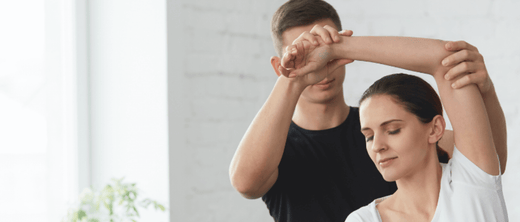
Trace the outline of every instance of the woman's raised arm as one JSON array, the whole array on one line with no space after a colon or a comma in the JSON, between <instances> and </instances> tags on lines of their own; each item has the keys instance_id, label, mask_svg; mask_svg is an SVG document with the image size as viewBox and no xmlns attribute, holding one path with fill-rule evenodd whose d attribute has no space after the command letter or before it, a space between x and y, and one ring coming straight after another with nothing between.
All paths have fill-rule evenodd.
<instances>
[{"instance_id":1,"label":"woman's raised arm","mask_svg":"<svg viewBox=\"0 0 520 222\"><path fill-rule=\"evenodd\" d=\"M440 40L408 37L371 37L342 37L340 43L332 44L328 53L321 50L315 50L318 54L308 50L303 54L297 49L291 56L296 57L306 56L298 61L312 61L314 67L319 67L334 59L351 59L378 63L397 67L419 72L430 74L435 78L443 104L454 129L454 138L457 149L480 168L489 174L499 175L499 163L494 144L488 116L482 97L476 85L469 85L460 89L451 88L452 81L445 80L444 75L454 66L445 66L441 65L442 60L452 53L444 49L445 42ZM302 75L298 71L312 72L304 67L299 70L294 70L295 74Z\"/></svg>"},{"instance_id":2,"label":"woman's raised arm","mask_svg":"<svg viewBox=\"0 0 520 222\"><path fill-rule=\"evenodd\" d=\"M488 116L480 91L474 84L456 90L451 87L452 82L443 78L450 68L441 64L442 59L448 56L450 52L444 49L445 42L440 40L400 37L361 37L357 38L353 37L340 46L338 52L347 55L346 58L380 63L425 73L432 74L437 84L442 102L453 127L456 148L480 168L489 174L494 175L499 175L499 163L494 144Z\"/></svg>"}]
</instances>

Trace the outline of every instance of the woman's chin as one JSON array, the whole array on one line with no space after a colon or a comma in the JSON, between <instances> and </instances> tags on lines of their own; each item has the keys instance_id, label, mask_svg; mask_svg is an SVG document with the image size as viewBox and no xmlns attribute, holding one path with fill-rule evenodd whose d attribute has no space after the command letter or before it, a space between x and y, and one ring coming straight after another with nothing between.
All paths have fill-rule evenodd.
<instances>
[{"instance_id":1,"label":"woman's chin","mask_svg":"<svg viewBox=\"0 0 520 222\"><path fill-rule=\"evenodd\" d=\"M399 176L392 172L381 172L382 175L384 180L388 182L395 182L398 178L399 180Z\"/></svg>"}]
</instances>

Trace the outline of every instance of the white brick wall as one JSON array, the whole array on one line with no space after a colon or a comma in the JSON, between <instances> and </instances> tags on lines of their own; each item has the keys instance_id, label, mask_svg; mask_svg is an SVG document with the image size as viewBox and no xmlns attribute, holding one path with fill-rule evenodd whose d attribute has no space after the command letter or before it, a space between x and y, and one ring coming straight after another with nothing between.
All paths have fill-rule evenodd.
<instances>
[{"instance_id":1,"label":"white brick wall","mask_svg":"<svg viewBox=\"0 0 520 222\"><path fill-rule=\"evenodd\" d=\"M355 35L398 35L434 38L446 40L464 40L478 47L485 59L488 71L494 83L506 117L508 129L508 162L507 171L503 178L503 187L510 221L520 221L520 205L516 199L520 197L520 192L517 188L520 184L520 178L517 173L520 169L520 151L515 147L520 141L519 136L520 132L520 88L518 84L520 77L520 43L517 39L520 34L520 1L471 1L467 0L447 1L417 1L391 1L357 1L353 4L349 1L331 0L330 2L338 11L342 20L343 28L354 30ZM346 102L351 105L356 105L361 93L376 79L386 74L406 71L394 68L360 62L356 62L347 66L347 74L344 85ZM428 82L434 84L431 77L427 77Z\"/></svg>"},{"instance_id":2,"label":"white brick wall","mask_svg":"<svg viewBox=\"0 0 520 222\"><path fill-rule=\"evenodd\" d=\"M186 136L182 142L185 146L185 170L177 176L187 185L186 192L173 198L185 200L185 221L272 221L262 200L245 200L229 184L228 167L236 147L251 121L271 91L276 78L268 59L275 54L271 41L269 24L272 14L285 1L275 0L262 1L250 0L178 0L183 19L179 33L185 41L182 51L167 53L181 55L182 73L175 73L181 82L184 94L171 95L183 102L185 115L181 117L181 126ZM468 0L416 1L411 0L389 1L380 0L368 1L329 0L341 16L343 27L354 30L355 35L400 35L455 40L463 39L477 46L486 59L487 67L499 95L508 123L509 157L507 173L503 178L504 191L511 221L520 221L520 204L515 199L520 198L518 170L520 170L520 151L515 147L520 141L520 103L517 98L520 94L520 44L518 40L520 33L520 2L512 0L486 0L472 1ZM356 105L361 93L374 81L384 75L403 71L395 68L361 62L356 62L347 66L347 74L344 85L346 102L350 105Z\"/></svg>"}]
</instances>

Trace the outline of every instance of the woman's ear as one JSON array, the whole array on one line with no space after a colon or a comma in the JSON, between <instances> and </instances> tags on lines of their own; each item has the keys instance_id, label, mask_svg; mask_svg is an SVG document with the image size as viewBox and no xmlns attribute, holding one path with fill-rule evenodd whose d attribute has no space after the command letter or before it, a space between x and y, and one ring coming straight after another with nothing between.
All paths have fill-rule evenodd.
<instances>
[{"instance_id":1,"label":"woman's ear","mask_svg":"<svg viewBox=\"0 0 520 222\"><path fill-rule=\"evenodd\" d=\"M431 131L429 137L429 143L436 143L440 140L444 133L446 125L444 118L440 115L437 115L432 119L431 124Z\"/></svg>"},{"instance_id":2,"label":"woman's ear","mask_svg":"<svg viewBox=\"0 0 520 222\"><path fill-rule=\"evenodd\" d=\"M280 62L280 58L276 56L272 56L271 59L271 64L274 70L278 77L279 76L283 74L280 71L279 67L281 66Z\"/></svg>"}]
</instances>

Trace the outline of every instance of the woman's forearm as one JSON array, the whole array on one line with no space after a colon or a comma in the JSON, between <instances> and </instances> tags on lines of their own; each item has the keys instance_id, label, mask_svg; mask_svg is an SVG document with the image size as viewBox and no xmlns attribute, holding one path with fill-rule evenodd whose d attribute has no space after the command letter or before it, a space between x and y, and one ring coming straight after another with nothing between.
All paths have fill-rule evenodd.
<instances>
[{"instance_id":1,"label":"woman's forearm","mask_svg":"<svg viewBox=\"0 0 520 222\"><path fill-rule=\"evenodd\" d=\"M408 37L393 37L362 36L358 37L342 37L340 44L333 44L333 56L336 58L345 58L362 61L373 62L392 66L423 73L432 74L439 73L439 69L448 70L448 67L443 67L440 61L452 53L444 49L445 42L440 40Z\"/></svg>"}]
</instances>

